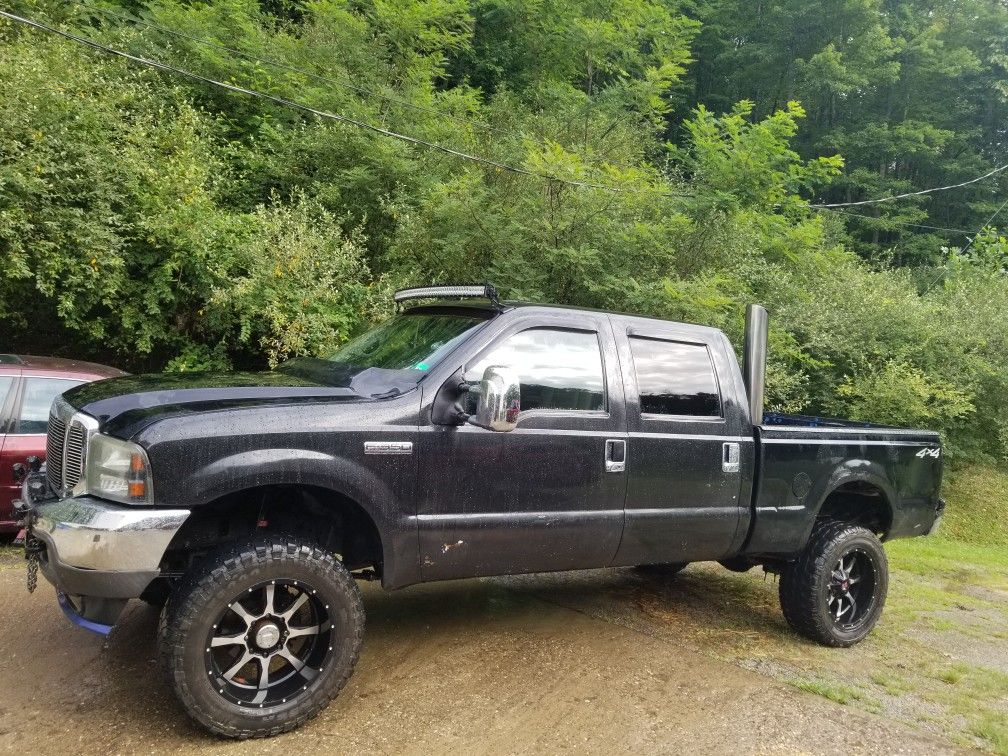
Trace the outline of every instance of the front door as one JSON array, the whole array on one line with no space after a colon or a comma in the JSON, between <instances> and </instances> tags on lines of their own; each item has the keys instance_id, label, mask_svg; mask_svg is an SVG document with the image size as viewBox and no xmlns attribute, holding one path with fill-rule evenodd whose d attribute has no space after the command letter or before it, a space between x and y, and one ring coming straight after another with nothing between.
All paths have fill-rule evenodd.
<instances>
[{"instance_id":1,"label":"front door","mask_svg":"<svg viewBox=\"0 0 1008 756\"><path fill-rule=\"evenodd\" d=\"M466 381L477 382L488 365L514 368L520 379L521 409L515 430L499 433L467 424L457 427L435 426L425 427L418 518L422 580L432 580L479 575L509 574L607 566L617 551L622 530L625 475L616 459L622 457L626 437L623 391L608 318L585 312L581 318L564 313L536 318L518 318L494 337L462 369Z\"/></svg>"},{"instance_id":2,"label":"front door","mask_svg":"<svg viewBox=\"0 0 1008 756\"><path fill-rule=\"evenodd\" d=\"M628 433L626 523L616 564L624 565L717 559L731 552L742 511L740 462L745 440L741 436L740 417L733 403L732 363L725 351L726 340L718 331L656 323L644 326L613 317L627 391Z\"/></svg>"}]
</instances>

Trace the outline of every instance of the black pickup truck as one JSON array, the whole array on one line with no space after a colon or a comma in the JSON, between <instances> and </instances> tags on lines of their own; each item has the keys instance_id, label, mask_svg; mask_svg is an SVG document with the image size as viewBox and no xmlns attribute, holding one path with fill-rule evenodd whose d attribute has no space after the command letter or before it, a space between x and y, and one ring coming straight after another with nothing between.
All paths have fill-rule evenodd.
<instances>
[{"instance_id":1,"label":"black pickup truck","mask_svg":"<svg viewBox=\"0 0 1008 756\"><path fill-rule=\"evenodd\" d=\"M862 639L877 622L887 593L887 561L880 540L929 534L940 520L941 447L937 433L762 413L767 313L756 305L748 310L743 370L725 334L713 328L589 310L499 301L492 287L427 287L396 293L403 311L323 359L297 359L267 373L128 376L82 385L56 399L49 422L46 467L28 473L21 494L30 574L40 567L73 622L108 633L129 598L164 605L157 644L168 679L190 716L213 733L240 738L275 734L298 726L321 710L351 676L362 640L365 613L354 579L379 579L387 590L434 580L603 567L632 567L672 575L692 561L713 560L740 572L757 565L778 575L784 617L797 632L829 646L848 646Z\"/></svg>"}]
</instances>

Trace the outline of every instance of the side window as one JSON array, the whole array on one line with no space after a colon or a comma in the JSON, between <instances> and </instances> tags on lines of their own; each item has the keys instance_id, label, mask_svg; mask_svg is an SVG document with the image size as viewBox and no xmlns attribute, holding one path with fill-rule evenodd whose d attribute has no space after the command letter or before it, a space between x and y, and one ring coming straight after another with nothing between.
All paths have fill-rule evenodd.
<instances>
[{"instance_id":1,"label":"side window","mask_svg":"<svg viewBox=\"0 0 1008 756\"><path fill-rule=\"evenodd\" d=\"M598 337L595 332L573 331L548 328L533 328L509 336L465 369L465 379L470 382L479 382L486 367L493 365L507 366L518 372L521 392L521 406L523 411L536 409L557 410L605 411L605 385L602 361ZM468 412L475 412L475 396L468 403Z\"/></svg>"},{"instance_id":2,"label":"side window","mask_svg":"<svg viewBox=\"0 0 1008 756\"><path fill-rule=\"evenodd\" d=\"M51 406L55 397L83 382L64 379L31 377L26 377L21 409L15 432L19 434L45 434L47 430L48 419Z\"/></svg>"},{"instance_id":3,"label":"side window","mask_svg":"<svg viewBox=\"0 0 1008 756\"><path fill-rule=\"evenodd\" d=\"M718 386L712 361L707 346L631 336L630 341L639 392L641 414L717 417L721 416L721 404Z\"/></svg>"}]
</instances>

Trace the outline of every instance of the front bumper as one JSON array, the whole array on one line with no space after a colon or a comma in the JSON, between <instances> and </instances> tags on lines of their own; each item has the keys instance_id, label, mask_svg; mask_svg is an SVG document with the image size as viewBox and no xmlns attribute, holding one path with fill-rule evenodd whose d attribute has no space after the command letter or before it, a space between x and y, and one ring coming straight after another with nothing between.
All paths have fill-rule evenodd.
<instances>
[{"instance_id":1,"label":"front bumper","mask_svg":"<svg viewBox=\"0 0 1008 756\"><path fill-rule=\"evenodd\" d=\"M22 499L28 506L28 533L44 547L39 555L40 569L48 581L69 597L86 618L89 602L95 609L111 600L135 598L160 574L160 562L169 544L191 512L183 509L151 509L113 504L100 499L84 496L63 499L32 497L31 481L36 480L35 491L39 490L37 473L25 480L22 489Z\"/></svg>"}]
</instances>

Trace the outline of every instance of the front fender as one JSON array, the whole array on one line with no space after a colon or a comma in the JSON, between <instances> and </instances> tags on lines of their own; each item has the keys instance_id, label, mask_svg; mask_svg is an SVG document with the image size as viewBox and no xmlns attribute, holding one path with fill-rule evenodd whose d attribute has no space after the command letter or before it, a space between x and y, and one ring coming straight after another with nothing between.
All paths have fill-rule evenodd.
<instances>
[{"instance_id":1,"label":"front fender","mask_svg":"<svg viewBox=\"0 0 1008 756\"><path fill-rule=\"evenodd\" d=\"M264 486L283 485L313 486L333 492L359 505L372 520L381 539L384 569L383 583L388 587L414 582L417 577L416 527L415 520L404 516L397 494L386 481L373 470L350 458L307 449L282 448L246 451L224 457L194 471L190 479L192 504L194 509L228 495L238 494Z\"/></svg>"},{"instance_id":2,"label":"front fender","mask_svg":"<svg viewBox=\"0 0 1008 756\"><path fill-rule=\"evenodd\" d=\"M294 405L282 407L253 407L162 418L132 439L147 449L152 468L154 502L157 506L189 508L195 511L220 498L267 486L313 486L339 495L357 504L371 519L382 541L385 581L400 585L412 581L419 570L415 509L417 461L412 445L417 441L418 393L383 402L330 405ZM375 442L397 443L405 450L399 453L369 454L365 447Z\"/></svg>"},{"instance_id":3,"label":"front fender","mask_svg":"<svg viewBox=\"0 0 1008 756\"><path fill-rule=\"evenodd\" d=\"M308 485L321 487L335 492L359 504L373 519L381 532L383 522L387 522L395 508L395 496L387 484L373 472L350 458L308 449L288 448L247 450L223 457L193 471L189 479L189 496L192 506L198 506L239 491L273 485Z\"/></svg>"}]
</instances>

